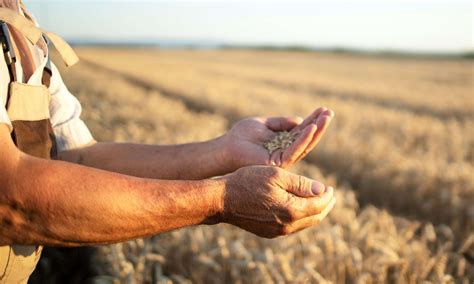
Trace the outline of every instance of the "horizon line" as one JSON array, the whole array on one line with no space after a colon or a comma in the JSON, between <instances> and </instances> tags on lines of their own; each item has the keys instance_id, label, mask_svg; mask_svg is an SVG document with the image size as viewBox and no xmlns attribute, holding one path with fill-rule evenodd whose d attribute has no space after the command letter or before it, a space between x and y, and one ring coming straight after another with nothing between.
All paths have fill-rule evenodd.
<instances>
[{"instance_id":1,"label":"horizon line","mask_svg":"<svg viewBox=\"0 0 474 284\"><path fill-rule=\"evenodd\" d=\"M96 46L145 47L156 47L172 49L174 48L203 49L251 49L309 51L326 51L369 54L431 55L434 56L462 56L474 54L474 47L469 48L447 51L430 50L395 48L367 48L345 45L317 46L309 44L297 43L254 43L232 42L207 39L118 39L108 38L104 39L92 38L74 38L70 37L66 40L73 45L78 46Z\"/></svg>"}]
</instances>

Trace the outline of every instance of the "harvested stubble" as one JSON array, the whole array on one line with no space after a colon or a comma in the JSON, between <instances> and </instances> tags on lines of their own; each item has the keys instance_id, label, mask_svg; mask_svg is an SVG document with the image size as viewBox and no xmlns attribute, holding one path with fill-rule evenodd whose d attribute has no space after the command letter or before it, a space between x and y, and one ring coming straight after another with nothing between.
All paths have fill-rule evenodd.
<instances>
[{"instance_id":1,"label":"harvested stubble","mask_svg":"<svg viewBox=\"0 0 474 284\"><path fill-rule=\"evenodd\" d=\"M334 282L379 283L393 280L400 283L417 283L424 279L440 283L453 282L455 278L466 283L473 272L460 251L452 250L453 233L447 226L434 226L392 217L385 211L370 207L360 210L353 194L349 191L342 189L337 198L342 201L328 219L318 227L307 230L293 236L274 240L264 240L227 225L212 227L203 226L176 231L144 240L148 245L137 246L142 240L134 241L121 245L100 247L100 260L97 264L108 269L106 273L121 282L130 282L130 279L140 279L146 282L187 281L191 283L279 283L283 282L302 283L327 283ZM141 266L137 256L146 255L145 267Z\"/></svg>"},{"instance_id":2,"label":"harvested stubble","mask_svg":"<svg viewBox=\"0 0 474 284\"><path fill-rule=\"evenodd\" d=\"M474 255L474 234L464 227L450 228L458 216L465 216L470 197L458 198L460 192L471 192L470 183L461 183L458 174L445 177L457 191L445 193L450 186L446 184L442 192L427 191L426 182L435 183L433 175L450 166L465 163L468 168L472 167L472 151L465 145L473 145L471 137L460 137L473 122L443 121L435 117L420 116L372 105L367 106L330 99L331 105L336 106L336 118L329 133L316 153L325 161L338 160L325 168L338 175L339 185L335 177L325 178L313 165L303 164L296 170L307 176L336 186L338 203L328 219L319 226L286 238L264 240L227 225L211 227L203 226L179 230L151 238L98 248L97 265L105 276L118 282L178 282L214 283L281 282L418 283L423 281L468 283L474 276L472 260ZM237 98L233 97L228 105L225 95L228 84L244 86L243 81L227 78L227 74L241 70L239 65L224 64L227 69L216 69L226 76L216 81L194 70L209 68L207 64L196 63L194 59L199 53L167 53L143 52L133 59L148 66L154 73L140 74L157 84L164 85L176 92L163 95L135 84L125 77L85 65L65 75L74 93L78 94L85 110L84 118L101 141L119 137L124 141L149 142L186 142L214 137L229 127L228 111L239 117L265 111L273 115L282 111L284 106L297 113L304 113L308 110L297 107L306 99L305 105L321 105L303 94L298 94L298 104L293 104L294 97L271 87L260 93L258 83L248 86L252 104L247 104L244 96L240 96L243 105L235 104ZM434 224L415 218L411 220L394 216L388 212L370 205L370 195L403 192L406 197L395 196L386 201L390 209L392 203L401 206L405 202L416 207L422 201L428 203L441 197L450 201L421 210L435 214L445 213L446 224ZM120 67L129 54L123 50L114 55L107 50L86 50L88 58ZM123 124L125 117L133 119L129 105L143 109L139 119L130 124ZM357 185L365 203L362 209L347 180ZM246 57L275 62L274 55L245 53ZM94 110L107 108L112 103L116 112L104 111L94 116ZM104 90L101 83L104 79L117 88ZM165 64L166 73L154 68L158 60ZM215 57L226 61L234 58L231 52L228 58L219 53ZM133 72L139 72L142 67L127 62ZM433 168L421 168L423 159L431 162ZM258 101L264 98L272 111L265 109ZM180 108L180 116L168 110ZM376 119L369 118L366 113L376 113ZM208 61L214 60L211 53L206 54ZM401 165L407 174L399 175ZM467 238L461 238L460 232L466 232ZM402 92L406 86L401 86L397 92ZM236 90L240 94L245 93L245 89ZM427 130L418 125L430 125ZM154 110L161 105L171 106ZM264 92L273 97L263 97ZM344 179L343 171L350 178ZM407 95L403 101L410 102ZM300 82L291 82L298 87ZM201 104L190 103L201 100ZM195 125L206 125L203 129ZM83 81L92 83L84 86ZM463 184L465 188L456 189Z\"/></svg>"},{"instance_id":3,"label":"harvested stubble","mask_svg":"<svg viewBox=\"0 0 474 284\"><path fill-rule=\"evenodd\" d=\"M85 49L81 53L89 65L143 86L155 88L195 108L220 115L230 122L249 116L289 113L305 115L316 106L325 105L335 110L337 117L329 129L330 140L324 139L318 149L317 155L308 159L328 172L337 173L340 179L351 183L363 202L387 208L399 214L451 226L462 240L474 229L474 181L472 177L474 156L474 118L472 94L472 62L460 60L428 60L406 59L399 61L393 59L296 53L274 54L270 52L252 52L238 51L226 52L146 51L135 52L134 60L144 64L133 64L128 58L129 50L111 50ZM122 70L123 61L127 62L128 70Z\"/></svg>"}]
</instances>

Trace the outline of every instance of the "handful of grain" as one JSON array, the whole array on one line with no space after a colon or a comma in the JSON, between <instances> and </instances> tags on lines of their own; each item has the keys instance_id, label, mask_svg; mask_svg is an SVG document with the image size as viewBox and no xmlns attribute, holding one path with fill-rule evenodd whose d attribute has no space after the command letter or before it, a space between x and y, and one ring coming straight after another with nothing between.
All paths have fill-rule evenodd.
<instances>
[{"instance_id":1,"label":"handful of grain","mask_svg":"<svg viewBox=\"0 0 474 284\"><path fill-rule=\"evenodd\" d=\"M283 150L287 148L295 141L298 134L298 132L293 132L283 131L281 132L277 132L277 135L271 140L264 143L263 146L271 154L275 151L279 149Z\"/></svg>"}]
</instances>

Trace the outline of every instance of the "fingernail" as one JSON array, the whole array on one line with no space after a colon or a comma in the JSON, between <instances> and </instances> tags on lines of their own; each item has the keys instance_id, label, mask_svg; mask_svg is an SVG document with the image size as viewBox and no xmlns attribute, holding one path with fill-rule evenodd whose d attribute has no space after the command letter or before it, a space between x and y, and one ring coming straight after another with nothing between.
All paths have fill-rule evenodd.
<instances>
[{"instance_id":1,"label":"fingernail","mask_svg":"<svg viewBox=\"0 0 474 284\"><path fill-rule=\"evenodd\" d=\"M313 181L312 184L312 192L314 195L318 195L324 192L325 187L324 186L322 183L315 181Z\"/></svg>"}]
</instances>

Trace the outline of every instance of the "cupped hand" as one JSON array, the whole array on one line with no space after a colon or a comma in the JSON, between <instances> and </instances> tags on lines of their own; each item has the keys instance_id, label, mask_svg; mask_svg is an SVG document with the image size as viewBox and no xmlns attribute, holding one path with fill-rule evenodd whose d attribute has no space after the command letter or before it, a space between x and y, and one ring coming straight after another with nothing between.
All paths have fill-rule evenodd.
<instances>
[{"instance_id":1,"label":"cupped hand","mask_svg":"<svg viewBox=\"0 0 474 284\"><path fill-rule=\"evenodd\" d=\"M236 165L236 168L252 165L270 165L285 168L289 168L308 154L318 143L329 125L331 120L334 116L334 112L326 108L318 108L305 119L297 117L285 117L253 118L245 119L235 124L232 128L226 135L229 156L232 163ZM296 133L296 140L287 148L283 150L279 149L270 154L263 146L264 143L273 139L280 131L287 131Z\"/></svg>"},{"instance_id":2,"label":"cupped hand","mask_svg":"<svg viewBox=\"0 0 474 284\"><path fill-rule=\"evenodd\" d=\"M242 168L230 175L224 177L226 186L225 187L222 222L232 224L261 237L272 238L293 233L318 224L324 219L331 210L336 202L332 187L326 187L319 182L311 180L305 177L296 175L276 167L252 166Z\"/></svg>"}]
</instances>

